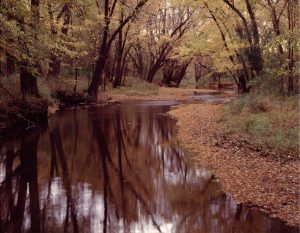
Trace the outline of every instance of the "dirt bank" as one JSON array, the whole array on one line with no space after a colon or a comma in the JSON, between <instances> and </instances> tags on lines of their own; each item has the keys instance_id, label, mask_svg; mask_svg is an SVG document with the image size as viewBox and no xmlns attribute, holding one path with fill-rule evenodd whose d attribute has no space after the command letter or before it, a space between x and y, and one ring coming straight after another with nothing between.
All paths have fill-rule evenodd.
<instances>
[{"instance_id":1,"label":"dirt bank","mask_svg":"<svg viewBox=\"0 0 300 233\"><path fill-rule=\"evenodd\" d=\"M300 168L298 160L285 160L279 159L275 156L268 156L257 148L247 139L224 135L222 132L223 125L221 119L221 113L224 106L222 105L196 104L198 105L183 105L169 113L178 120L177 124L179 138L183 145L192 152L194 152L195 159L199 165L209 167L214 172L224 191L232 195L237 202L245 203L258 207L274 216L282 219L290 225L297 225L300 217L298 204L299 196L299 170Z\"/></svg>"}]
</instances>

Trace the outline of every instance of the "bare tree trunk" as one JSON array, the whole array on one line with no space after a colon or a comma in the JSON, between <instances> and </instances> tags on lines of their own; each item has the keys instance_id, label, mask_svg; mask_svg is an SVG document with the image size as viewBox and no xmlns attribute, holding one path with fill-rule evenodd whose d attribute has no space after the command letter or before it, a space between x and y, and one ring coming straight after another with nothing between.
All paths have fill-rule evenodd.
<instances>
[{"instance_id":1,"label":"bare tree trunk","mask_svg":"<svg viewBox=\"0 0 300 233\"><path fill-rule=\"evenodd\" d=\"M172 81L173 81L174 77L176 63L175 60L171 60L171 59L167 61L163 68L163 77L162 84L166 86L170 86Z\"/></svg>"},{"instance_id":2,"label":"bare tree trunk","mask_svg":"<svg viewBox=\"0 0 300 233\"><path fill-rule=\"evenodd\" d=\"M272 0L267 0L268 8L269 6L270 13L272 20L273 28L276 35L279 36L281 35L280 25L279 16L278 18L277 13L275 7L271 1ZM281 44L278 45L278 46L280 54L282 55L283 53L283 48Z\"/></svg>"},{"instance_id":3,"label":"bare tree trunk","mask_svg":"<svg viewBox=\"0 0 300 233\"><path fill-rule=\"evenodd\" d=\"M247 10L251 20L252 31L253 39L253 44L254 45L250 46L250 53L249 55L250 63L253 69L256 73L258 75L262 72L263 66L263 61L262 54L260 46L260 38L257 23L254 11L253 10L252 6L249 1L250 0L245 0L247 8Z\"/></svg>"},{"instance_id":4,"label":"bare tree trunk","mask_svg":"<svg viewBox=\"0 0 300 233\"><path fill-rule=\"evenodd\" d=\"M93 75L92 81L88 89L88 93L92 98L97 99L99 86L103 72L112 43L115 39L115 38L124 27L126 25L133 19L140 10L147 2L149 0L140 0L136 5L134 9L131 14L127 16L114 32L111 35L108 39L110 20L111 16L113 15L114 7L110 8L109 0L105 0L104 2L105 20L105 25L103 33L102 42L99 52L99 57L97 61L95 71Z\"/></svg>"},{"instance_id":5,"label":"bare tree trunk","mask_svg":"<svg viewBox=\"0 0 300 233\"><path fill-rule=\"evenodd\" d=\"M279 36L281 35L280 24L280 16L277 16L277 13L272 1L271 0L267 0L267 4L269 8L271 17L272 19L273 28L275 32L276 35ZM284 52L283 47L280 43L278 46L278 50L280 55L279 60L279 65L284 64ZM280 91L283 95L284 93L284 77L285 76L281 75L280 80ZM285 5L283 9L287 6Z\"/></svg>"},{"instance_id":6,"label":"bare tree trunk","mask_svg":"<svg viewBox=\"0 0 300 233\"><path fill-rule=\"evenodd\" d=\"M120 86L122 77L122 62L123 52L122 48L123 40L123 34L122 29L119 34L119 38L117 52L117 58L116 75L113 83L113 87L115 88L119 86Z\"/></svg>"},{"instance_id":7,"label":"bare tree trunk","mask_svg":"<svg viewBox=\"0 0 300 233\"><path fill-rule=\"evenodd\" d=\"M166 86L170 86L179 87L180 84L185 75L186 71L188 67L191 62L191 60L183 62L177 61L173 59L169 59L164 66L163 70L163 74L164 78L163 79L162 84Z\"/></svg>"},{"instance_id":8,"label":"bare tree trunk","mask_svg":"<svg viewBox=\"0 0 300 233\"><path fill-rule=\"evenodd\" d=\"M250 46L249 57L249 63L251 64L251 68L257 75L261 73L262 72L263 64L263 60L260 46L259 41L259 36L256 18L252 7L249 1L250 0L245 0L246 6L247 6L247 10L251 20L251 24L252 30L249 28L247 20L240 10L236 8L236 7L232 1L228 0L223 0L240 18L242 21L247 37Z\"/></svg>"},{"instance_id":9,"label":"bare tree trunk","mask_svg":"<svg viewBox=\"0 0 300 233\"><path fill-rule=\"evenodd\" d=\"M248 91L247 86L247 82L245 76L246 74L247 76L247 70L244 70L245 73L241 72L242 71L237 71L237 78L236 75L232 74L232 76L237 85L240 94ZM219 30L224 46L227 51L229 51L229 48L227 42L226 37L223 31L219 22L216 17L214 12L210 9L207 3L205 3L206 8L208 9L216 25ZM234 66L236 63L236 62L233 56L231 55L230 54L229 59ZM238 52L236 50L237 56L239 56Z\"/></svg>"},{"instance_id":10,"label":"bare tree trunk","mask_svg":"<svg viewBox=\"0 0 300 233\"><path fill-rule=\"evenodd\" d=\"M34 67L30 67L28 63L26 62L22 62L20 66L20 80L21 86L20 84L22 94L24 99L27 95L30 95L39 96L37 84L37 78L35 74L30 70L33 69L38 69L38 61L35 61ZM36 27L39 23L39 16L40 18L39 11L39 4L40 4L39 0L31 0L32 21L35 26L34 27ZM36 35L35 33L34 37L36 37L33 39L37 40ZM23 25L22 27L24 31L25 30ZM35 30L34 28L32 29Z\"/></svg>"},{"instance_id":11,"label":"bare tree trunk","mask_svg":"<svg viewBox=\"0 0 300 233\"><path fill-rule=\"evenodd\" d=\"M79 73L79 68L77 67L75 67L75 84L73 90L75 93L77 90L78 79Z\"/></svg>"},{"instance_id":12,"label":"bare tree trunk","mask_svg":"<svg viewBox=\"0 0 300 233\"><path fill-rule=\"evenodd\" d=\"M122 75L122 62L123 52L124 50L123 43L127 43L125 42L127 41L123 42L123 30L121 29L118 35L117 55L117 61L116 59L117 64L116 71L116 75L113 83L113 87L115 88L121 85ZM120 19L119 21L120 25L122 24L124 16L123 7L123 5L121 11L120 15ZM123 1L120 2L123 4ZM125 39L126 41L126 38Z\"/></svg>"},{"instance_id":13,"label":"bare tree trunk","mask_svg":"<svg viewBox=\"0 0 300 233\"><path fill-rule=\"evenodd\" d=\"M37 77L27 70L27 63L23 63L23 66L21 63L20 72L20 83L21 91L24 99L27 95L39 96L38 92L37 81Z\"/></svg>"},{"instance_id":14,"label":"bare tree trunk","mask_svg":"<svg viewBox=\"0 0 300 233\"><path fill-rule=\"evenodd\" d=\"M14 73L15 69L15 63L13 58L10 54L6 54L6 71L8 76Z\"/></svg>"},{"instance_id":15,"label":"bare tree trunk","mask_svg":"<svg viewBox=\"0 0 300 233\"><path fill-rule=\"evenodd\" d=\"M288 93L291 94L293 93L294 89L294 45L293 41L294 42L292 38L289 38L288 43ZM286 0L288 1L288 5L287 9L288 13L288 27L289 31L294 31L294 16L293 1L291 0Z\"/></svg>"},{"instance_id":16,"label":"bare tree trunk","mask_svg":"<svg viewBox=\"0 0 300 233\"><path fill-rule=\"evenodd\" d=\"M129 53L129 55L131 59L139 77L139 78L144 79L144 74L145 68L144 70L145 64L144 66L143 53L142 48L139 42L139 40L134 46L133 44L133 49L135 53L135 57L132 53Z\"/></svg>"},{"instance_id":17,"label":"bare tree trunk","mask_svg":"<svg viewBox=\"0 0 300 233\"><path fill-rule=\"evenodd\" d=\"M179 72L176 78L176 83L177 87L179 87L181 83L181 82L185 76L187 69L190 64L192 60L187 61L183 62L183 64L181 64L179 68Z\"/></svg>"},{"instance_id":18,"label":"bare tree trunk","mask_svg":"<svg viewBox=\"0 0 300 233\"><path fill-rule=\"evenodd\" d=\"M132 46L130 45L124 55L122 61L121 74L122 80L121 82L124 87L125 83L126 73L124 76L124 73L127 67L127 63L126 60Z\"/></svg>"},{"instance_id":19,"label":"bare tree trunk","mask_svg":"<svg viewBox=\"0 0 300 233\"><path fill-rule=\"evenodd\" d=\"M64 14L64 19L62 28L61 29L61 33L66 36L68 33L69 27L71 20L71 3L69 0L64 6L57 19L58 21ZM55 54L52 54L51 57L49 64L50 69L49 73L49 77L50 76L58 77L60 70L61 63L61 59ZM51 4L49 5L48 6L49 9L48 9L50 17L50 19L53 25L53 20L54 20L51 8ZM55 36L57 33L57 32L53 27L51 31Z\"/></svg>"},{"instance_id":20,"label":"bare tree trunk","mask_svg":"<svg viewBox=\"0 0 300 233\"><path fill-rule=\"evenodd\" d=\"M162 67L163 63L159 64L160 63L156 63L154 64L153 64L149 70L147 77L147 81L150 83L152 83L156 74L161 67Z\"/></svg>"}]
</instances>

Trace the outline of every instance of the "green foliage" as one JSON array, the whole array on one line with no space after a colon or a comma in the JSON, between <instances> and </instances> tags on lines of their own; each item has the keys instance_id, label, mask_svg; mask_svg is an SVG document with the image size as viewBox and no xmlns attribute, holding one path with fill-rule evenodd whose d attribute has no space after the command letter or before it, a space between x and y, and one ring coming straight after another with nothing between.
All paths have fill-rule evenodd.
<instances>
[{"instance_id":1,"label":"green foliage","mask_svg":"<svg viewBox=\"0 0 300 233\"><path fill-rule=\"evenodd\" d=\"M208 65L211 73L221 73L231 78L236 77L241 73L249 73L247 81L250 86L257 90L277 94L287 90L288 76L294 77L296 91L299 84L296 78L299 74L300 67L299 56L299 29L289 27L288 12L284 1L272 2L278 17L279 29L279 33L274 29L271 11L266 1L249 1L254 13L259 31L259 45L263 55L264 73L256 79L251 70L251 63L249 59L249 51L255 38L247 39L246 32L247 24L252 34L253 23L244 1L237 0L233 3L237 9L244 17L245 23L239 15L222 0L209 1L199 0L167 0L163 1L153 0L150 4L146 4L142 11L123 28L124 51L128 51L125 69L131 71L138 70L139 75L144 79L151 67L163 68L166 60L172 58L183 61L204 57L209 59ZM40 1L39 12L39 17L34 16L31 8L30 1L21 1L8 0L0 2L0 49L2 54L12 56L18 64L24 63L28 71L38 77L45 77L49 69L49 62L54 58L71 67L79 67L83 69L90 69L97 59L105 23L104 15L103 2L90 0L64 1L66 0ZM121 13L126 18L132 11L137 1L126 1L126 5L120 1L116 1L116 6L110 18L109 35L119 26ZM115 72L113 65L115 55L118 49L117 37L111 47L108 65L111 73ZM299 6L298 2L293 1L292 5L294 13L293 20L295 25L299 24L299 15L295 13ZM71 22L65 22L67 17L63 9L69 3L71 14ZM289 48L294 48L293 67L289 67ZM209 82L210 76L205 76L197 86L203 86ZM156 69L154 74L160 74Z\"/></svg>"},{"instance_id":2,"label":"green foliage","mask_svg":"<svg viewBox=\"0 0 300 233\"><path fill-rule=\"evenodd\" d=\"M180 88L195 88L195 82L194 71L191 66L187 69L187 71L185 77L183 79L180 84Z\"/></svg>"},{"instance_id":3,"label":"green foliage","mask_svg":"<svg viewBox=\"0 0 300 233\"><path fill-rule=\"evenodd\" d=\"M131 95L142 95L140 96L153 95L158 94L159 89L157 85L149 83L144 80L136 78L130 77L128 77L126 83L126 85L117 89L115 89L116 92Z\"/></svg>"},{"instance_id":4,"label":"green foliage","mask_svg":"<svg viewBox=\"0 0 300 233\"><path fill-rule=\"evenodd\" d=\"M237 99L229 104L223 118L226 126L226 132L232 134L244 134L249 136L256 142L262 145L266 145L278 151L282 151L289 150L294 152L298 150L299 144L299 118L298 120L299 113L298 98L294 97L280 99L270 96L265 96L247 95Z\"/></svg>"},{"instance_id":5,"label":"green foliage","mask_svg":"<svg viewBox=\"0 0 300 233\"><path fill-rule=\"evenodd\" d=\"M233 102L229 103L228 107L229 111L233 114L240 114L245 110L250 112L251 113L255 114L263 112L267 112L270 109L271 101L269 97L264 97L259 95L253 94L249 94L239 98Z\"/></svg>"}]
</instances>

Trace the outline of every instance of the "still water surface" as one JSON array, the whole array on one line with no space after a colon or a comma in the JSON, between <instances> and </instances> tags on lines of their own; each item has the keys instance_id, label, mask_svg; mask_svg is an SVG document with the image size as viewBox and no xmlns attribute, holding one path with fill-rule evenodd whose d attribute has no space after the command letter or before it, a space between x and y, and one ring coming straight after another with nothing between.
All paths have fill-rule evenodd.
<instances>
[{"instance_id":1,"label":"still water surface","mask_svg":"<svg viewBox=\"0 0 300 233\"><path fill-rule=\"evenodd\" d=\"M16 233L21 232L58 232L147 233L163 232L194 233L268 232L273 233L298 232L298 230L287 226L279 220L270 218L260 211L236 204L232 198L224 194L212 177L212 173L204 168L195 167L188 159L187 153L179 146L176 136L175 121L165 114L175 102L159 101L150 102L133 102L75 110L66 110L49 119L48 127L21 135L13 140L1 144L0 153L0 232Z\"/></svg>"}]
</instances>

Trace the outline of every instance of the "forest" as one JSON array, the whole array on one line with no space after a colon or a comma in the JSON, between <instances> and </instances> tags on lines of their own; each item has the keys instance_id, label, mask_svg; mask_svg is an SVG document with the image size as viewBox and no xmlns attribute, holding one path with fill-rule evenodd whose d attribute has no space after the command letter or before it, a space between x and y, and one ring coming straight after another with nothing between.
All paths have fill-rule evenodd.
<instances>
[{"instance_id":1,"label":"forest","mask_svg":"<svg viewBox=\"0 0 300 233\"><path fill-rule=\"evenodd\" d=\"M300 10L300 0L44 0L0 0L0 232L208 232L265 232L299 232L299 140Z\"/></svg>"},{"instance_id":2,"label":"forest","mask_svg":"<svg viewBox=\"0 0 300 233\"><path fill-rule=\"evenodd\" d=\"M130 76L161 85L179 87L189 66L194 66L195 86L200 85L203 79L228 79L235 84L241 94L259 87L284 95L291 95L298 92L299 59L298 46L299 1L270 0L258 1L252 0L238 1L220 0L211 2L190 0L182 1L171 0L159 1L132 1L128 0L100 1L45 1L41 0L29 1L6 1L1 1L1 91L4 98L35 96L45 98L53 95L59 85L51 85L60 82L72 83L74 92L79 79L85 80L85 86L77 91L85 91L89 97L96 98L102 86L110 84L114 89L126 84L126 77Z\"/></svg>"}]
</instances>

